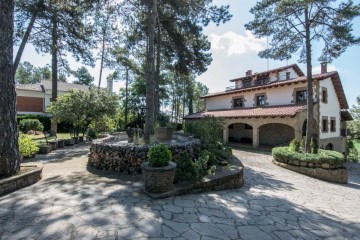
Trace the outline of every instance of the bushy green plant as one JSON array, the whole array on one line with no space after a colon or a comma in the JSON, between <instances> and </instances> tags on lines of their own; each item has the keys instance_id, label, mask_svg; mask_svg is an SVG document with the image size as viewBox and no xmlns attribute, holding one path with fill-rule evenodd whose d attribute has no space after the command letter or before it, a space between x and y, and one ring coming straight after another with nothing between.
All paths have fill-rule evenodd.
<instances>
[{"instance_id":1,"label":"bushy green plant","mask_svg":"<svg viewBox=\"0 0 360 240\"><path fill-rule=\"evenodd\" d=\"M306 136L302 137L300 143L300 147L301 151L305 151L305 147L306 137L304 137Z\"/></svg>"},{"instance_id":2,"label":"bushy green plant","mask_svg":"<svg viewBox=\"0 0 360 240\"><path fill-rule=\"evenodd\" d=\"M20 121L19 125L19 129L23 132L25 133L31 130L34 131L43 131L44 127L42 123L37 119L24 119Z\"/></svg>"},{"instance_id":3,"label":"bushy green plant","mask_svg":"<svg viewBox=\"0 0 360 240\"><path fill-rule=\"evenodd\" d=\"M310 147L311 153L316 154L318 153L319 149L319 147L316 139L314 138L312 138L310 143Z\"/></svg>"},{"instance_id":4,"label":"bushy green plant","mask_svg":"<svg viewBox=\"0 0 360 240\"><path fill-rule=\"evenodd\" d=\"M207 164L208 168L212 166L217 164L217 162L216 155L212 152L207 150L203 150L202 152L201 150L200 157L208 159L207 160Z\"/></svg>"},{"instance_id":5,"label":"bushy green plant","mask_svg":"<svg viewBox=\"0 0 360 240\"><path fill-rule=\"evenodd\" d=\"M88 128L86 134L87 136L93 139L96 139L97 137L97 132L92 128Z\"/></svg>"},{"instance_id":6,"label":"bushy green plant","mask_svg":"<svg viewBox=\"0 0 360 240\"><path fill-rule=\"evenodd\" d=\"M152 146L149 150L147 155L150 167L162 167L167 166L172 159L172 153L165 144L159 144Z\"/></svg>"},{"instance_id":7,"label":"bushy green plant","mask_svg":"<svg viewBox=\"0 0 360 240\"><path fill-rule=\"evenodd\" d=\"M301 141L299 139L295 138L290 142L289 149L290 151L295 152L299 152L300 150Z\"/></svg>"},{"instance_id":8,"label":"bushy green plant","mask_svg":"<svg viewBox=\"0 0 360 240\"><path fill-rule=\"evenodd\" d=\"M38 150L38 148L35 142L28 136L24 134L20 134L19 139L19 151L24 157L28 157L34 155Z\"/></svg>"},{"instance_id":9,"label":"bushy green plant","mask_svg":"<svg viewBox=\"0 0 360 240\"><path fill-rule=\"evenodd\" d=\"M179 156L179 160L177 161L177 165L175 177L174 181L176 182L191 181L191 182L197 180L197 172L195 168L194 163L192 160L191 156L186 152L182 151Z\"/></svg>"},{"instance_id":10,"label":"bushy green plant","mask_svg":"<svg viewBox=\"0 0 360 240\"><path fill-rule=\"evenodd\" d=\"M343 154L340 153L335 151L325 150L321 150L321 148L317 154L312 153L294 152L289 150L289 147L276 147L272 149L272 154L273 158L277 161L284 162L286 162L290 160L294 160L308 162L312 162L336 164L340 164L344 163L344 158Z\"/></svg>"},{"instance_id":11,"label":"bushy green plant","mask_svg":"<svg viewBox=\"0 0 360 240\"><path fill-rule=\"evenodd\" d=\"M187 122L186 125L186 132L189 133L193 134L195 137L201 139L205 147L209 146L213 146L217 144L218 142L222 140L221 137L224 122L222 118L218 118L213 116L206 116L202 119L191 122Z\"/></svg>"},{"instance_id":12,"label":"bushy green plant","mask_svg":"<svg viewBox=\"0 0 360 240\"><path fill-rule=\"evenodd\" d=\"M355 146L354 143L354 141L357 141L353 139L349 139L347 143L347 151L348 155L347 156L347 160L351 162L359 162L360 160L358 151Z\"/></svg>"},{"instance_id":13,"label":"bushy green plant","mask_svg":"<svg viewBox=\"0 0 360 240\"><path fill-rule=\"evenodd\" d=\"M221 142L217 142L215 145L207 146L205 146L205 149L209 151L214 154L217 160L230 160L232 156L232 149L233 148L224 146Z\"/></svg>"}]
</instances>

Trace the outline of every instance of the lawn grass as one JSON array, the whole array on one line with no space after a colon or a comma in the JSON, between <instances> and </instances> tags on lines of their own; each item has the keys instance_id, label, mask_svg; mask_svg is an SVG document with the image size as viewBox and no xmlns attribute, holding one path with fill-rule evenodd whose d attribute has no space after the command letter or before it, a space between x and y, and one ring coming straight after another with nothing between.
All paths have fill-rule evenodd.
<instances>
[{"instance_id":1,"label":"lawn grass","mask_svg":"<svg viewBox=\"0 0 360 240\"><path fill-rule=\"evenodd\" d=\"M30 137L39 145L40 144L46 143L46 142L45 138L43 134L39 134L41 135L27 135ZM57 139L71 139L71 137L70 133L57 133Z\"/></svg>"}]
</instances>

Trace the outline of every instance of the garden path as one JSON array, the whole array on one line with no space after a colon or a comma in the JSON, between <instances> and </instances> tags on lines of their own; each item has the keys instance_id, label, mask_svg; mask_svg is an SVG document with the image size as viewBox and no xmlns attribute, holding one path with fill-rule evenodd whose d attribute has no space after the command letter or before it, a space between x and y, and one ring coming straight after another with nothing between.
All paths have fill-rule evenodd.
<instances>
[{"instance_id":1,"label":"garden path","mask_svg":"<svg viewBox=\"0 0 360 240\"><path fill-rule=\"evenodd\" d=\"M74 149L74 157L68 156L58 161L44 161L43 179L34 185L0 198L0 239L18 239L22 238L43 239L187 239L192 240L233 239L355 239L360 237L360 164L349 164L350 170L349 184L343 185L329 183L295 173L272 164L268 153L234 150L234 156L241 160L245 166L245 185L240 189L183 196L158 200L151 199L141 191L143 185L140 175L132 176L102 172L91 168L87 168L86 145L84 147L85 154L76 154Z\"/></svg>"}]
</instances>

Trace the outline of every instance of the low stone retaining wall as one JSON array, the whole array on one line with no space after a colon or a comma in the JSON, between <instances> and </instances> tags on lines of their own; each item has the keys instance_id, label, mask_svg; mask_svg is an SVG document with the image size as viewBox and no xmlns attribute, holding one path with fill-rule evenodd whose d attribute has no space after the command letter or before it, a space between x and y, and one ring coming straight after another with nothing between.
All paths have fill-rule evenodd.
<instances>
[{"instance_id":1,"label":"low stone retaining wall","mask_svg":"<svg viewBox=\"0 0 360 240\"><path fill-rule=\"evenodd\" d=\"M127 143L116 142L122 135L117 136L115 135L110 135L102 139L95 141L91 144L88 162L89 165L102 170L115 171L132 174L133 173L141 173L141 163L147 161L147 153L149 149L149 145L138 145ZM180 152L185 151L193 158L197 158L201 150L201 141L190 136L179 134L175 134L174 141L166 143L173 154L173 161L176 163L180 156Z\"/></svg>"},{"instance_id":2,"label":"low stone retaining wall","mask_svg":"<svg viewBox=\"0 0 360 240\"><path fill-rule=\"evenodd\" d=\"M236 188L240 188L244 183L244 179L243 175L244 171L244 167L240 164L241 165L233 165L225 167L217 166L217 169L215 175L211 175L204 177L201 181L193 183L184 182L184 183L174 185L174 187L172 191L165 193L157 194L145 192L152 197L156 199L182 195L193 193L197 193L214 191L227 190Z\"/></svg>"},{"instance_id":3,"label":"low stone retaining wall","mask_svg":"<svg viewBox=\"0 0 360 240\"><path fill-rule=\"evenodd\" d=\"M318 163L308 162L303 162L291 160L286 162L280 162L274 159L273 163L279 166L299 173L313 177L319 179L331 182L346 184L348 179L348 175L346 167L341 164Z\"/></svg>"},{"instance_id":4,"label":"low stone retaining wall","mask_svg":"<svg viewBox=\"0 0 360 240\"><path fill-rule=\"evenodd\" d=\"M15 191L33 184L37 182L41 179L42 175L42 167L37 167L37 168L31 171L18 175L8 178L1 180L0 181L0 196L7 194L11 192ZM30 167L35 167L33 166L27 166Z\"/></svg>"}]
</instances>

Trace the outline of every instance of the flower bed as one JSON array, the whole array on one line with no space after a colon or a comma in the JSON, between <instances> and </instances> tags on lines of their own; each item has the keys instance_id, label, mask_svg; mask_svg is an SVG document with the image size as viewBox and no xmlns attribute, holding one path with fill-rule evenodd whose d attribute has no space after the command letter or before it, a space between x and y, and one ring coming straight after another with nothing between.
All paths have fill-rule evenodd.
<instances>
[{"instance_id":1,"label":"flower bed","mask_svg":"<svg viewBox=\"0 0 360 240\"><path fill-rule=\"evenodd\" d=\"M290 151L288 147L276 147L278 148L273 148L272 153L274 159L273 163L281 167L300 173L316 178L332 182L341 183L347 183L348 176L346 167L343 166L344 160L344 156L340 153L334 151L324 150L319 150L319 154L315 154Z\"/></svg>"}]
</instances>

